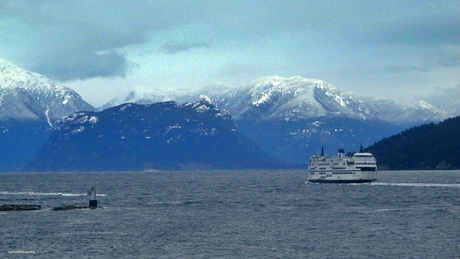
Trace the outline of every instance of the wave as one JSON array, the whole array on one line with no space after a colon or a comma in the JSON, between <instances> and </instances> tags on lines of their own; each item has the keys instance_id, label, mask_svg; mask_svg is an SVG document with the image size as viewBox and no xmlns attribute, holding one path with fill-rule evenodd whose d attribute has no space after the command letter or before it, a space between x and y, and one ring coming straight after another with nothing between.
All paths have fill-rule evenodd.
<instances>
[{"instance_id":1,"label":"wave","mask_svg":"<svg viewBox=\"0 0 460 259\"><path fill-rule=\"evenodd\" d=\"M377 209L374 211L379 212L385 212L396 211L400 211L403 209Z\"/></svg>"},{"instance_id":2,"label":"wave","mask_svg":"<svg viewBox=\"0 0 460 259\"><path fill-rule=\"evenodd\" d=\"M393 186L412 187L445 187L460 188L460 184L450 184L432 183L387 183L373 182L375 183L371 183L371 185L388 186Z\"/></svg>"},{"instance_id":3,"label":"wave","mask_svg":"<svg viewBox=\"0 0 460 259\"><path fill-rule=\"evenodd\" d=\"M88 196L88 194L84 193L85 194L77 193L56 193L36 192L14 192L4 191L0 191L0 195L20 195L39 196L64 196L69 197L84 196ZM97 194L97 196L101 196L103 197L107 195L105 194Z\"/></svg>"}]
</instances>

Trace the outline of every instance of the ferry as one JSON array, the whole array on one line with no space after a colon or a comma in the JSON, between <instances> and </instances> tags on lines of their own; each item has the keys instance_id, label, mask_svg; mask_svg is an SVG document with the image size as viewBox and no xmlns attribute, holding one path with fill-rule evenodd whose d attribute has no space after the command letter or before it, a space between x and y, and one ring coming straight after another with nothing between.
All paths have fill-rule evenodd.
<instances>
[{"instance_id":1,"label":"ferry","mask_svg":"<svg viewBox=\"0 0 460 259\"><path fill-rule=\"evenodd\" d=\"M346 156L344 149L339 149L337 156L330 157L324 153L324 147L322 147L321 154L312 156L309 162L308 171L308 181L316 183L362 183L375 181L377 176L377 167L376 160L372 154L368 152L363 152L361 145L360 151L351 156Z\"/></svg>"}]
</instances>

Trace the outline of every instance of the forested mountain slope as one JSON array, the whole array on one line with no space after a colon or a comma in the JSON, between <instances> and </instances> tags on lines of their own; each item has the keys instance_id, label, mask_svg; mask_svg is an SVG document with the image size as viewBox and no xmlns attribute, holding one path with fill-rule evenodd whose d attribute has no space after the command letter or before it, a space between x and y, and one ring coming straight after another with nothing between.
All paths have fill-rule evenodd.
<instances>
[{"instance_id":1,"label":"forested mountain slope","mask_svg":"<svg viewBox=\"0 0 460 259\"><path fill-rule=\"evenodd\" d=\"M438 124L432 123L419 126L408 129L400 133L384 139L365 149L372 152L377 159L378 165L382 168L397 170L415 170L438 169L460 169L460 116L442 121Z\"/></svg>"}]
</instances>

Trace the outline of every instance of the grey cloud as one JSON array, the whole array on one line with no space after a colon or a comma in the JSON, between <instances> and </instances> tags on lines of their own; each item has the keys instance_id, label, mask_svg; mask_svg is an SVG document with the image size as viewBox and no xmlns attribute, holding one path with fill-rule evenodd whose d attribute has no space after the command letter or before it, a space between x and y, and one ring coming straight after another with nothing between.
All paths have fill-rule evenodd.
<instances>
[{"instance_id":1,"label":"grey cloud","mask_svg":"<svg viewBox=\"0 0 460 259\"><path fill-rule=\"evenodd\" d=\"M440 65L448 67L460 67L460 55L455 55L450 56L446 56L442 57L439 63Z\"/></svg>"},{"instance_id":2,"label":"grey cloud","mask_svg":"<svg viewBox=\"0 0 460 259\"><path fill-rule=\"evenodd\" d=\"M425 72L430 71L429 69L416 66L408 66L394 65L390 65L392 66L388 66L381 69L378 71L385 73L401 73L420 72Z\"/></svg>"},{"instance_id":3,"label":"grey cloud","mask_svg":"<svg viewBox=\"0 0 460 259\"><path fill-rule=\"evenodd\" d=\"M174 38L156 42L169 43L160 46L164 52L172 54L211 46L202 42L211 42L213 47L219 44L233 44L225 49L244 48L251 43L258 46L264 45L267 39L284 38L288 40L291 34L302 34L301 40L310 38L321 43L335 42L339 45L343 40L340 36L350 34L375 21L386 21L388 16L397 21L392 23L381 23L362 33L364 40L382 43L412 43L429 42L439 44L459 42L460 15L436 16L428 16L433 13L446 13L433 7L448 5L443 1L437 1L435 5L423 4L419 0L397 1L328 1L234 0L211 1L207 0L130 0L93 1L31 0L0 0L0 23L13 21L24 28L22 36L28 47L17 47L15 56L34 65L26 67L61 80L82 79L103 76L125 76L130 66L125 56L117 51L121 48L149 43L152 35L165 34L172 32L179 34L194 26L207 28L197 33L192 30L188 31L189 35L170 35ZM417 15L429 14L408 22L399 18L407 16L407 10L415 12L413 6L419 6ZM412 67L386 68L387 72L422 71L422 68ZM226 74L247 73L247 69L226 67L219 73ZM458 61L446 58L440 62L445 65L456 65ZM354 43L350 48L356 48ZM459 8L451 7L454 11ZM35 37L32 41L31 34ZM151 49L159 49L155 46Z\"/></svg>"},{"instance_id":4,"label":"grey cloud","mask_svg":"<svg viewBox=\"0 0 460 259\"><path fill-rule=\"evenodd\" d=\"M443 51L442 55L438 64L442 66L451 67L460 67L460 44L456 46L451 46L447 48Z\"/></svg>"},{"instance_id":5,"label":"grey cloud","mask_svg":"<svg viewBox=\"0 0 460 259\"><path fill-rule=\"evenodd\" d=\"M442 88L438 87L436 88L434 93L431 94L426 96L422 96L421 98L426 100L438 107L441 108L445 108L450 109L454 107L445 106L447 103L447 105L452 104L456 104L460 103L460 84L459 84L453 87ZM457 106L457 109L459 113L460 111L460 107Z\"/></svg>"},{"instance_id":6,"label":"grey cloud","mask_svg":"<svg viewBox=\"0 0 460 259\"><path fill-rule=\"evenodd\" d=\"M66 81L77 79L84 79L98 77L124 77L133 65L127 61L125 57L113 51L107 52L109 53L97 54L91 52L83 54L81 52L75 53L67 53L62 56L52 56L44 57L37 62L33 70L39 73L47 75L55 80Z\"/></svg>"},{"instance_id":7,"label":"grey cloud","mask_svg":"<svg viewBox=\"0 0 460 259\"><path fill-rule=\"evenodd\" d=\"M215 75L218 77L229 77L236 76L244 74L253 74L258 73L259 69L253 66L246 64L227 64L219 69L216 73Z\"/></svg>"},{"instance_id":8,"label":"grey cloud","mask_svg":"<svg viewBox=\"0 0 460 259\"><path fill-rule=\"evenodd\" d=\"M180 52L188 51L193 49L204 48L208 48L209 46L208 44L204 43L177 43L175 44L166 44L162 46L162 49L166 52L172 54L174 54Z\"/></svg>"},{"instance_id":9,"label":"grey cloud","mask_svg":"<svg viewBox=\"0 0 460 259\"><path fill-rule=\"evenodd\" d=\"M372 75L393 74L404 74L422 72L427 72L432 70L427 68L422 67L409 65L407 66L400 65L394 64L396 65L390 65L382 67L376 67L366 68L360 67L348 69L343 71L338 74L341 76L348 76L359 77Z\"/></svg>"},{"instance_id":10,"label":"grey cloud","mask_svg":"<svg viewBox=\"0 0 460 259\"><path fill-rule=\"evenodd\" d=\"M450 96L449 97L456 100L457 102L460 98L460 84L459 84L454 87L442 88L438 88L438 90L446 96Z\"/></svg>"},{"instance_id":11,"label":"grey cloud","mask_svg":"<svg viewBox=\"0 0 460 259\"><path fill-rule=\"evenodd\" d=\"M365 41L369 41L373 43L390 44L424 45L432 45L455 44L460 42L460 14L445 14L441 16L434 15L428 16L406 18L384 23L378 23L365 31L361 32L361 39Z\"/></svg>"},{"instance_id":12,"label":"grey cloud","mask_svg":"<svg viewBox=\"0 0 460 259\"><path fill-rule=\"evenodd\" d=\"M149 32L153 30L165 30L189 20L185 11L181 9L165 12L171 9L167 1L57 1L53 0L37 1L16 0L12 1L5 0L0 3L0 22L5 19L32 32L28 35L22 35L26 39L34 37L26 49L18 49L17 53L22 53L21 59L28 59L26 68L46 75L52 78L64 81L76 79L85 79L97 77L104 77L125 76L132 67L123 54L117 53L116 49L149 42ZM183 19L175 19L179 14Z\"/></svg>"}]
</instances>

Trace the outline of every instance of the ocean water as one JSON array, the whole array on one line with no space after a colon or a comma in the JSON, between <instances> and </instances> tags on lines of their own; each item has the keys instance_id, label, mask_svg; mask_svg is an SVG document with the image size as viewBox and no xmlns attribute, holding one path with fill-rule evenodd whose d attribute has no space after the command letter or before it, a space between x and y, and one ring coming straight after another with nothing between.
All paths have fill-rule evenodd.
<instances>
[{"instance_id":1,"label":"ocean water","mask_svg":"<svg viewBox=\"0 0 460 259\"><path fill-rule=\"evenodd\" d=\"M364 184L315 184L306 182L306 171L207 171L201 172L48 173L16 173L0 174L0 204L42 204L41 211L18 211L0 212L0 258L367 258L460 258L460 171L380 171L377 182ZM53 206L68 205L88 206L87 192L91 186L97 187L99 208L92 210L52 211Z\"/></svg>"}]
</instances>

